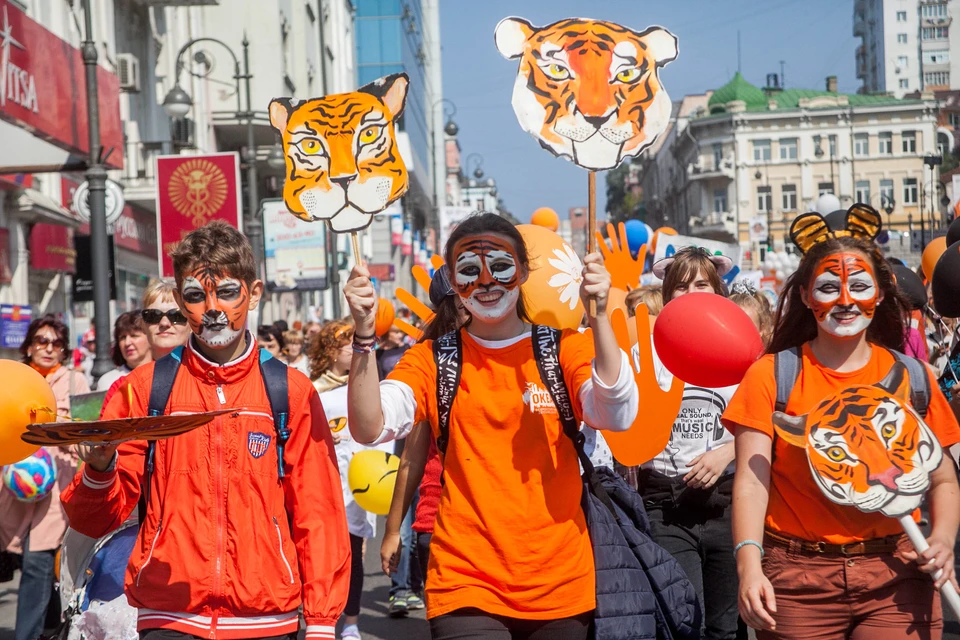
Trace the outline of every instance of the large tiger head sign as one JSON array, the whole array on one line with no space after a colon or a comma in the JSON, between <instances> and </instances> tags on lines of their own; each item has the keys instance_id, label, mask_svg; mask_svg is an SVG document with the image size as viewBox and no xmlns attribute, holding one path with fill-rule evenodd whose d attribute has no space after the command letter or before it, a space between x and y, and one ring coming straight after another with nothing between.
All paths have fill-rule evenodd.
<instances>
[{"instance_id":1,"label":"large tiger head sign","mask_svg":"<svg viewBox=\"0 0 960 640\"><path fill-rule=\"evenodd\" d=\"M407 74L399 73L376 80L354 92L301 101L290 98L278 98L271 101L269 109L271 124L281 136L285 153L286 177L283 193L286 206L293 213L305 221L327 220L334 232L356 231L369 226L373 216L405 193L408 187L408 173L395 139L395 125L404 108L409 82Z\"/></svg>"},{"instance_id":2,"label":"large tiger head sign","mask_svg":"<svg viewBox=\"0 0 960 640\"><path fill-rule=\"evenodd\" d=\"M671 111L671 101L660 82L658 69L676 58L678 51L677 37L661 27L650 27L641 33L610 22L582 19L566 19L538 29L522 18L511 17L500 21L495 32L496 46L505 59L521 59L513 93L513 107L523 129L538 139L544 148L589 170L612 169L627 157L635 156L652 143L668 124Z\"/></svg>"},{"instance_id":3,"label":"large tiger head sign","mask_svg":"<svg viewBox=\"0 0 960 640\"><path fill-rule=\"evenodd\" d=\"M918 507L930 483L928 475L940 465L943 453L937 438L909 404L910 384L906 367L898 361L882 381L872 386L853 387L828 397L805 416L792 416L779 412L774 413L773 420L777 434L786 442L805 450L814 480L827 498L838 504L854 506L864 512L880 512L887 516L898 518L908 514Z\"/></svg>"}]
</instances>

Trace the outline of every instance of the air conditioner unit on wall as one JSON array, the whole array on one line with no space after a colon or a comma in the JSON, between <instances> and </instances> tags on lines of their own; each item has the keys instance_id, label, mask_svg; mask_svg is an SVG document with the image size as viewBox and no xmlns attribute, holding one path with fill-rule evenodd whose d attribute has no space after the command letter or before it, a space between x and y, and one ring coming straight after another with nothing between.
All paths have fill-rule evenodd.
<instances>
[{"instance_id":1,"label":"air conditioner unit on wall","mask_svg":"<svg viewBox=\"0 0 960 640\"><path fill-rule=\"evenodd\" d=\"M129 92L140 92L141 88L139 62L138 58L134 55L130 53L119 53L117 56L117 73L119 80L121 90Z\"/></svg>"}]
</instances>

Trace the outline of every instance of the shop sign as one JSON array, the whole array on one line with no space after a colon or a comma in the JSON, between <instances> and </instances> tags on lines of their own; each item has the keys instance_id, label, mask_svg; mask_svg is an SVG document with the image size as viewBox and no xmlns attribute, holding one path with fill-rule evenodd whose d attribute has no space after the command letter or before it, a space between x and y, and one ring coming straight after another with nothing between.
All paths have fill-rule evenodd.
<instances>
[{"instance_id":1,"label":"shop sign","mask_svg":"<svg viewBox=\"0 0 960 640\"><path fill-rule=\"evenodd\" d=\"M177 156L158 156L157 161L157 200L158 256L161 277L174 276L170 252L190 232L218 218L242 231L242 212L238 153L231 152L202 155Z\"/></svg>"},{"instance_id":2,"label":"shop sign","mask_svg":"<svg viewBox=\"0 0 960 640\"><path fill-rule=\"evenodd\" d=\"M85 82L85 70L80 50L61 39L28 17L23 10L9 0L0 0L0 99L0 117L67 151L84 156L89 154L88 116ZM123 142L119 104L119 78L99 65L97 72L101 142L104 148L115 150L104 160L109 168L123 168L122 152Z\"/></svg>"},{"instance_id":3,"label":"shop sign","mask_svg":"<svg viewBox=\"0 0 960 640\"><path fill-rule=\"evenodd\" d=\"M0 309L0 347L14 349L18 349L26 338L29 326L32 319L32 308L28 305L1 304Z\"/></svg>"},{"instance_id":4,"label":"shop sign","mask_svg":"<svg viewBox=\"0 0 960 640\"><path fill-rule=\"evenodd\" d=\"M70 273L76 273L76 253L73 241L73 230L67 226L45 223L36 223L31 228L29 242L31 269L60 271Z\"/></svg>"},{"instance_id":5,"label":"shop sign","mask_svg":"<svg viewBox=\"0 0 960 640\"><path fill-rule=\"evenodd\" d=\"M73 302L92 302L94 298L93 294L94 290L91 243L90 235L77 235L74 239L77 257L76 261L77 269L73 281ZM108 237L108 276L110 287L109 300L117 300L117 279L114 240Z\"/></svg>"},{"instance_id":6,"label":"shop sign","mask_svg":"<svg viewBox=\"0 0 960 640\"><path fill-rule=\"evenodd\" d=\"M326 224L322 222L306 222L290 213L282 199L269 199L261 201L261 208L266 274L266 286L269 291L300 291L324 289L328 286L327 275Z\"/></svg>"},{"instance_id":7,"label":"shop sign","mask_svg":"<svg viewBox=\"0 0 960 640\"><path fill-rule=\"evenodd\" d=\"M395 265L391 263L378 264L372 263L367 265L366 264L371 277L383 282L391 282L395 281Z\"/></svg>"}]
</instances>

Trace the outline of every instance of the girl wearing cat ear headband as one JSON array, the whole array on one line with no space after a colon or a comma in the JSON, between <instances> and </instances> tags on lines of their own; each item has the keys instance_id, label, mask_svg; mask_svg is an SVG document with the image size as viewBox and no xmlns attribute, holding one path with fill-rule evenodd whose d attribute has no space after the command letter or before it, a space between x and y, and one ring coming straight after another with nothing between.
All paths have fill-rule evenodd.
<instances>
[{"instance_id":1,"label":"girl wearing cat ear headband","mask_svg":"<svg viewBox=\"0 0 960 640\"><path fill-rule=\"evenodd\" d=\"M810 414L824 399L854 388L872 387L886 378L897 360L892 350L903 350L905 304L889 266L872 240L880 230L880 214L864 204L849 209L845 228L834 232L819 214L803 214L791 226L791 237L804 256L797 271L788 280L778 305L773 338L765 356L751 367L723 415L723 424L734 431L738 467L733 494L733 534L739 579L739 612L746 623L757 630L757 638L878 638L939 637L942 620L940 598L935 590L947 580L955 581L953 547L960 520L960 491L951 459L930 465L928 498L932 522L930 549L919 558L896 519L850 506L874 499L884 505L910 492L906 484L915 475L917 441L905 442L894 434L872 449L863 444L876 431L904 429L909 416L900 409L893 420L865 395L850 401L856 411L845 410L815 424L818 437L831 438L819 451L811 435L798 435L796 446L774 430L774 411L781 422ZM944 448L960 441L960 428L930 372L921 365L929 380L914 381L909 389L928 389L925 423ZM827 498L811 472L815 459L821 479L828 474L835 497L850 498L846 505ZM782 366L786 362L797 362L799 371ZM942 569L944 574L935 581L928 576ZM821 457L807 455L811 446Z\"/></svg>"}]
</instances>

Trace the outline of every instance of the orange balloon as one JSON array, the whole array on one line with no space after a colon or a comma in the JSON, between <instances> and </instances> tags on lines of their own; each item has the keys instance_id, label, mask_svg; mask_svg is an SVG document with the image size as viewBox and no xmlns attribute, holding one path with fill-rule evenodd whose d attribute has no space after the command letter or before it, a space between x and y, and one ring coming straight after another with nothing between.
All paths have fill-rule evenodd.
<instances>
[{"instance_id":1,"label":"orange balloon","mask_svg":"<svg viewBox=\"0 0 960 640\"><path fill-rule=\"evenodd\" d=\"M530 224L543 227L555 232L559 229L559 216L553 209L546 207L542 207L533 212Z\"/></svg>"},{"instance_id":2,"label":"orange balloon","mask_svg":"<svg viewBox=\"0 0 960 640\"><path fill-rule=\"evenodd\" d=\"M649 251L650 255L654 255L656 252L657 241L660 234L667 235L678 235L678 232L672 228L664 226L665 227L661 227L654 231L653 238L650 244L650 249Z\"/></svg>"},{"instance_id":3,"label":"orange balloon","mask_svg":"<svg viewBox=\"0 0 960 640\"><path fill-rule=\"evenodd\" d=\"M378 306L375 324L375 331L377 338L382 337L388 333L395 320L395 310L393 305L388 299L380 298L378 301Z\"/></svg>"},{"instance_id":4,"label":"orange balloon","mask_svg":"<svg viewBox=\"0 0 960 640\"><path fill-rule=\"evenodd\" d=\"M934 268L941 257L947 248L945 236L941 236L929 242L923 251L921 264L923 273L928 281L932 279Z\"/></svg>"},{"instance_id":5,"label":"orange balloon","mask_svg":"<svg viewBox=\"0 0 960 640\"><path fill-rule=\"evenodd\" d=\"M516 227L523 237L530 260L530 271L528 279L521 287L528 314L535 323L561 329L575 329L579 327L584 312L579 293L583 264L571 246L557 234L544 227L531 224L523 224Z\"/></svg>"},{"instance_id":6,"label":"orange balloon","mask_svg":"<svg viewBox=\"0 0 960 640\"><path fill-rule=\"evenodd\" d=\"M0 465L15 463L28 457L41 447L21 441L21 435L26 432L26 425L34 423L55 422L57 418L57 410L56 399L48 383L37 371L25 364L11 360L0 360L0 380L4 381L0 388Z\"/></svg>"}]
</instances>

